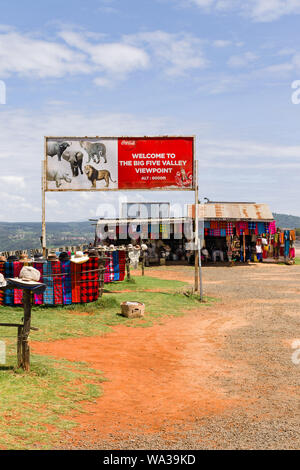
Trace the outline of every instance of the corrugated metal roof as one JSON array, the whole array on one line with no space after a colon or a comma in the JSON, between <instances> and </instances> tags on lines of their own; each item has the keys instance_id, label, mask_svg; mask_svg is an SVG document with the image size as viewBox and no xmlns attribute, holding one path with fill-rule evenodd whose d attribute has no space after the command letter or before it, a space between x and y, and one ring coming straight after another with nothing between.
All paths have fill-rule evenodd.
<instances>
[{"instance_id":1,"label":"corrugated metal roof","mask_svg":"<svg viewBox=\"0 0 300 470\"><path fill-rule=\"evenodd\" d=\"M199 217L209 220L238 220L261 221L266 221L266 222L274 220L272 212L267 204L243 203L208 203L199 205ZM193 217L195 212L194 205L188 205L188 216Z\"/></svg>"}]
</instances>

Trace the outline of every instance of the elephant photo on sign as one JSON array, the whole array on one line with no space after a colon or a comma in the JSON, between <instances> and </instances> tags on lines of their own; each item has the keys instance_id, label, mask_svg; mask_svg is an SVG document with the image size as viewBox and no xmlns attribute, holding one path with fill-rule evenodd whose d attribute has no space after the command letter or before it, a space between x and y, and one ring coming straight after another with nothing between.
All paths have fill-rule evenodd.
<instances>
[{"instance_id":1,"label":"elephant photo on sign","mask_svg":"<svg viewBox=\"0 0 300 470\"><path fill-rule=\"evenodd\" d=\"M58 161L61 161L61 157L63 153L70 145L70 143L66 142L61 142L53 141L55 142L48 141L47 144L47 155L51 157L54 157L56 154L58 157Z\"/></svg>"},{"instance_id":2,"label":"elephant photo on sign","mask_svg":"<svg viewBox=\"0 0 300 470\"><path fill-rule=\"evenodd\" d=\"M83 173L82 166L83 158L83 154L81 151L69 150L65 150L62 156L63 159L70 163L71 168L73 177L75 177L79 175L79 170L82 175Z\"/></svg>"},{"instance_id":3,"label":"elephant photo on sign","mask_svg":"<svg viewBox=\"0 0 300 470\"><path fill-rule=\"evenodd\" d=\"M87 152L88 156L88 164L92 159L96 164L100 163L100 158L103 157L104 159L104 163L107 163L106 150L106 146L102 143L98 142L94 143L87 141L80 141L80 146Z\"/></svg>"}]
</instances>

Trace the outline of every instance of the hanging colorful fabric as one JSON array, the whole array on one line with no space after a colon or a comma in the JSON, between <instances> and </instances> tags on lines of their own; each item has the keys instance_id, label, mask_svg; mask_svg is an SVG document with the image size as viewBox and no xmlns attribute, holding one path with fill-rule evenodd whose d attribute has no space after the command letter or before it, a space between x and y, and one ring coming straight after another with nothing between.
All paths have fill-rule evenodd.
<instances>
[{"instance_id":1,"label":"hanging colorful fabric","mask_svg":"<svg viewBox=\"0 0 300 470\"><path fill-rule=\"evenodd\" d=\"M56 260L58 261L51 261L51 267L53 276L54 292L54 304L57 305L62 305L63 303L62 279L61 272L61 265L60 261Z\"/></svg>"},{"instance_id":2,"label":"hanging colorful fabric","mask_svg":"<svg viewBox=\"0 0 300 470\"><path fill-rule=\"evenodd\" d=\"M62 278L63 301L63 304L66 305L72 304L72 299L71 278L71 264L70 260L66 260L68 261L61 261L61 270L63 275Z\"/></svg>"},{"instance_id":3,"label":"hanging colorful fabric","mask_svg":"<svg viewBox=\"0 0 300 470\"><path fill-rule=\"evenodd\" d=\"M81 264L71 262L71 266L72 294L72 303L80 303L81 299L80 300L81 282L81 275L82 269L85 265L85 263Z\"/></svg>"},{"instance_id":4,"label":"hanging colorful fabric","mask_svg":"<svg viewBox=\"0 0 300 470\"><path fill-rule=\"evenodd\" d=\"M38 282L43 282L43 264L45 263L41 263L35 262L34 264L33 262L33 267L39 271L40 273L40 281ZM34 294L34 304L39 305L43 304L43 294Z\"/></svg>"},{"instance_id":5,"label":"hanging colorful fabric","mask_svg":"<svg viewBox=\"0 0 300 470\"><path fill-rule=\"evenodd\" d=\"M14 292L14 304L17 305L22 305L23 293L22 289L14 289L13 294ZM14 278L18 278L21 270L23 266L23 263L18 261L14 261L16 262L13 262L13 271L14 275L13 276Z\"/></svg>"}]
</instances>

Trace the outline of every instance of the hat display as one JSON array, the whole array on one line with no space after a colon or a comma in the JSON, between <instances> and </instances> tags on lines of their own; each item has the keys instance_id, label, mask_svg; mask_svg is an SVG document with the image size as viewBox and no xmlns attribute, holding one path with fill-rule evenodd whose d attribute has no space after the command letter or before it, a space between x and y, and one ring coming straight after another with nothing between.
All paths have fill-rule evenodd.
<instances>
[{"instance_id":1,"label":"hat display","mask_svg":"<svg viewBox=\"0 0 300 470\"><path fill-rule=\"evenodd\" d=\"M19 278L23 280L24 281L33 281L38 282L40 279L41 274L40 271L32 267L26 266L24 266L21 270L19 276Z\"/></svg>"},{"instance_id":2,"label":"hat display","mask_svg":"<svg viewBox=\"0 0 300 470\"><path fill-rule=\"evenodd\" d=\"M88 253L89 257L98 257L96 258L100 257L98 255L98 251L95 249L89 249L87 253Z\"/></svg>"},{"instance_id":3,"label":"hat display","mask_svg":"<svg viewBox=\"0 0 300 470\"><path fill-rule=\"evenodd\" d=\"M3 275L3 274L0 273L0 287L4 287L8 284L7 283Z\"/></svg>"},{"instance_id":4,"label":"hat display","mask_svg":"<svg viewBox=\"0 0 300 470\"><path fill-rule=\"evenodd\" d=\"M32 259L28 257L29 256L25 253L22 253L20 256L20 257L19 261L22 262L32 262Z\"/></svg>"},{"instance_id":5,"label":"hat display","mask_svg":"<svg viewBox=\"0 0 300 470\"><path fill-rule=\"evenodd\" d=\"M59 259L58 258L55 252L50 252L48 255L47 260L51 261L55 261Z\"/></svg>"},{"instance_id":6,"label":"hat display","mask_svg":"<svg viewBox=\"0 0 300 470\"><path fill-rule=\"evenodd\" d=\"M28 266L24 266L21 270L19 276L19 278L7 278L7 280L12 282L21 286L31 286L40 285L39 281L41 276L40 271L32 267Z\"/></svg>"},{"instance_id":7,"label":"hat display","mask_svg":"<svg viewBox=\"0 0 300 470\"><path fill-rule=\"evenodd\" d=\"M59 260L62 261L66 261L70 260L70 256L69 256L68 252L61 252L59 255Z\"/></svg>"},{"instance_id":8,"label":"hat display","mask_svg":"<svg viewBox=\"0 0 300 470\"><path fill-rule=\"evenodd\" d=\"M10 255L9 257L8 255L7 261L10 262L18 261L20 259L15 255Z\"/></svg>"},{"instance_id":9,"label":"hat display","mask_svg":"<svg viewBox=\"0 0 300 470\"><path fill-rule=\"evenodd\" d=\"M74 255L71 256L71 262L78 264L84 263L88 261L89 260L89 256L84 254L82 251L76 251Z\"/></svg>"}]
</instances>

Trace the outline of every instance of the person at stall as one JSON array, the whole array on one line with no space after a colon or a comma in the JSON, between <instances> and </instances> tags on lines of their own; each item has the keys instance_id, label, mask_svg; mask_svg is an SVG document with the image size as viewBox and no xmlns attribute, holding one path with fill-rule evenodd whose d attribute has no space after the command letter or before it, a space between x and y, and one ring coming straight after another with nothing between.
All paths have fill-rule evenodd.
<instances>
[{"instance_id":1,"label":"person at stall","mask_svg":"<svg viewBox=\"0 0 300 470\"><path fill-rule=\"evenodd\" d=\"M258 239L256 245L256 255L257 259L259 262L263 262L263 258L262 254L263 248L261 240Z\"/></svg>"},{"instance_id":2,"label":"person at stall","mask_svg":"<svg viewBox=\"0 0 300 470\"><path fill-rule=\"evenodd\" d=\"M203 261L207 262L210 257L208 250L204 247L201 250L201 256Z\"/></svg>"},{"instance_id":3,"label":"person at stall","mask_svg":"<svg viewBox=\"0 0 300 470\"><path fill-rule=\"evenodd\" d=\"M219 257L220 261L224 262L224 254L223 250L220 249L216 247L214 247L212 251L212 257L214 264L216 261L217 257Z\"/></svg>"}]
</instances>

